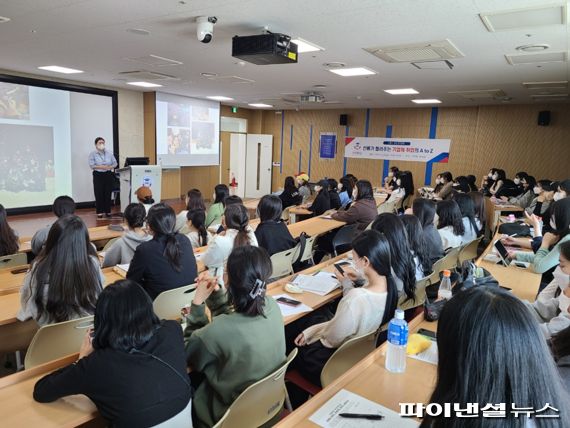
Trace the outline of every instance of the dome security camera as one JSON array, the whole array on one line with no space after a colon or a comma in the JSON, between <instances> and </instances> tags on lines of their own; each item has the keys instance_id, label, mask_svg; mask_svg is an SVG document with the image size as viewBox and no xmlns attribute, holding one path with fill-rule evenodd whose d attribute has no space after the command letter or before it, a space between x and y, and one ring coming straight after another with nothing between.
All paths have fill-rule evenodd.
<instances>
[{"instance_id":1,"label":"dome security camera","mask_svg":"<svg viewBox=\"0 0 570 428\"><path fill-rule=\"evenodd\" d=\"M200 42L204 43L208 43L212 40L213 36L214 25L217 21L217 18L213 16L209 17L201 16L196 19L197 24L197 38Z\"/></svg>"}]
</instances>

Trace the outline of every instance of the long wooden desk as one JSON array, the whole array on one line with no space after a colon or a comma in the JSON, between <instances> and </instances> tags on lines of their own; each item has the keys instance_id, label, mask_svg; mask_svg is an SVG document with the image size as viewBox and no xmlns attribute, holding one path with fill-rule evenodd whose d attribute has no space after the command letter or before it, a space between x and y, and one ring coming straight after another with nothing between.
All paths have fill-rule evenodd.
<instances>
[{"instance_id":1,"label":"long wooden desk","mask_svg":"<svg viewBox=\"0 0 570 428\"><path fill-rule=\"evenodd\" d=\"M99 226L88 229L90 241L97 244L103 244L111 239L122 236L124 232L111 230L106 226ZM31 241L32 237L24 237L20 239L20 245L19 252L31 252Z\"/></svg>"},{"instance_id":2,"label":"long wooden desk","mask_svg":"<svg viewBox=\"0 0 570 428\"><path fill-rule=\"evenodd\" d=\"M307 209L300 206L294 206L289 208L290 222L292 224L297 222L297 216L301 215L304 216L308 215L312 215L312 212ZM378 207L387 199L389 195L385 193L374 193L374 198Z\"/></svg>"},{"instance_id":3,"label":"long wooden desk","mask_svg":"<svg viewBox=\"0 0 570 428\"><path fill-rule=\"evenodd\" d=\"M486 220L488 236L492 236L495 232L496 227L498 226L500 217L502 212L521 212L525 210L519 206L508 204L499 204L492 201L490 197L485 197L485 204Z\"/></svg>"}]
</instances>

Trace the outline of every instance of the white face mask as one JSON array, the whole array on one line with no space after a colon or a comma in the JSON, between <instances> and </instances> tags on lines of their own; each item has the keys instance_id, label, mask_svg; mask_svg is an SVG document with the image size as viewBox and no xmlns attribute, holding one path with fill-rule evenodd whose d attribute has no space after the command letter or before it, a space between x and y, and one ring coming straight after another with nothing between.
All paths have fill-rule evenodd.
<instances>
[{"instance_id":1,"label":"white face mask","mask_svg":"<svg viewBox=\"0 0 570 428\"><path fill-rule=\"evenodd\" d=\"M436 178L435 182L437 183L435 184L440 184L442 183L442 179L440 178Z\"/></svg>"},{"instance_id":2,"label":"white face mask","mask_svg":"<svg viewBox=\"0 0 570 428\"><path fill-rule=\"evenodd\" d=\"M540 187L536 186L533 189L534 194L539 195L541 193L542 189Z\"/></svg>"},{"instance_id":3,"label":"white face mask","mask_svg":"<svg viewBox=\"0 0 570 428\"><path fill-rule=\"evenodd\" d=\"M519 185L520 183L520 179L518 178L516 178L513 180L516 185Z\"/></svg>"},{"instance_id":4,"label":"white face mask","mask_svg":"<svg viewBox=\"0 0 570 428\"><path fill-rule=\"evenodd\" d=\"M98 143L100 144L96 144L98 145L96 146L99 151L103 151L105 148L105 144Z\"/></svg>"},{"instance_id":5,"label":"white face mask","mask_svg":"<svg viewBox=\"0 0 570 428\"><path fill-rule=\"evenodd\" d=\"M558 298L558 303L561 314L567 317L570 317L570 312L569 314L568 310L570 306L570 297L567 296L563 293L561 293Z\"/></svg>"},{"instance_id":6,"label":"white face mask","mask_svg":"<svg viewBox=\"0 0 570 428\"><path fill-rule=\"evenodd\" d=\"M557 201L563 199L565 196L564 192L559 191L555 193L553 197L554 201Z\"/></svg>"},{"instance_id":7,"label":"white face mask","mask_svg":"<svg viewBox=\"0 0 570 428\"><path fill-rule=\"evenodd\" d=\"M358 193L356 188L355 188L352 193L352 199L355 200L357 199Z\"/></svg>"},{"instance_id":8,"label":"white face mask","mask_svg":"<svg viewBox=\"0 0 570 428\"><path fill-rule=\"evenodd\" d=\"M556 280L561 290L563 291L570 286L570 275L566 274L561 270L560 266L558 266L553 272L553 276L554 280Z\"/></svg>"},{"instance_id":9,"label":"white face mask","mask_svg":"<svg viewBox=\"0 0 570 428\"><path fill-rule=\"evenodd\" d=\"M495 180L499 179L498 178L498 176L499 175L496 174L492 175L492 179Z\"/></svg>"},{"instance_id":10,"label":"white face mask","mask_svg":"<svg viewBox=\"0 0 570 428\"><path fill-rule=\"evenodd\" d=\"M342 182L341 184L340 182L337 187L337 188L339 191L342 190L343 186Z\"/></svg>"},{"instance_id":11,"label":"white face mask","mask_svg":"<svg viewBox=\"0 0 570 428\"><path fill-rule=\"evenodd\" d=\"M355 270L360 277L362 277L366 274L364 274L364 269L356 260L358 259L353 259L353 263L352 263Z\"/></svg>"},{"instance_id":12,"label":"white face mask","mask_svg":"<svg viewBox=\"0 0 570 428\"><path fill-rule=\"evenodd\" d=\"M494 177L493 176L493 175L490 171L488 174L489 179L490 178Z\"/></svg>"},{"instance_id":13,"label":"white face mask","mask_svg":"<svg viewBox=\"0 0 570 428\"><path fill-rule=\"evenodd\" d=\"M399 187L401 185L401 181L402 180L398 179L397 178L396 183Z\"/></svg>"},{"instance_id":14,"label":"white face mask","mask_svg":"<svg viewBox=\"0 0 570 428\"><path fill-rule=\"evenodd\" d=\"M389 172L388 175L388 177L391 177L389 178L393 177L393 172Z\"/></svg>"},{"instance_id":15,"label":"white face mask","mask_svg":"<svg viewBox=\"0 0 570 428\"><path fill-rule=\"evenodd\" d=\"M214 192L212 196L212 201L215 201L216 199L216 195Z\"/></svg>"}]
</instances>

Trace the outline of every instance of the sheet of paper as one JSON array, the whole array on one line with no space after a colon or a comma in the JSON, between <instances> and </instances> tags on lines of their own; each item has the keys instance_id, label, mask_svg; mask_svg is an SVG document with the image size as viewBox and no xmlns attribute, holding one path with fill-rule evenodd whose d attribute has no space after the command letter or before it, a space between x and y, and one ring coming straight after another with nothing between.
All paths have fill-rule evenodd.
<instances>
[{"instance_id":1,"label":"sheet of paper","mask_svg":"<svg viewBox=\"0 0 570 428\"><path fill-rule=\"evenodd\" d=\"M308 419L323 428L367 428L386 427L411 428L419 425L415 420L408 418L400 417L398 413L391 410L379 404L344 389L342 389L329 400ZM350 419L339 416L340 413L379 414L383 415L384 419L380 420Z\"/></svg>"},{"instance_id":2,"label":"sheet of paper","mask_svg":"<svg viewBox=\"0 0 570 428\"><path fill-rule=\"evenodd\" d=\"M126 272L128 272L129 268L129 264L128 263L126 264L120 264L116 265L117 267L118 268L125 271Z\"/></svg>"},{"instance_id":3,"label":"sheet of paper","mask_svg":"<svg viewBox=\"0 0 570 428\"><path fill-rule=\"evenodd\" d=\"M437 366L438 362L438 349L436 341L431 341L431 346L424 351L414 355L409 355L409 357L422 361L424 361Z\"/></svg>"},{"instance_id":4,"label":"sheet of paper","mask_svg":"<svg viewBox=\"0 0 570 428\"><path fill-rule=\"evenodd\" d=\"M290 316L294 315L314 311L311 307L303 303L297 306L292 306L278 302L277 302L283 316L284 317ZM295 300L299 300L295 296L291 296L286 294L281 294L272 296L275 300L281 297Z\"/></svg>"},{"instance_id":5,"label":"sheet of paper","mask_svg":"<svg viewBox=\"0 0 570 428\"><path fill-rule=\"evenodd\" d=\"M324 296L340 286L340 284L334 275L329 272L320 272L314 275L298 275L292 283L298 286L305 291L313 293L322 296Z\"/></svg>"},{"instance_id":6,"label":"sheet of paper","mask_svg":"<svg viewBox=\"0 0 570 428\"><path fill-rule=\"evenodd\" d=\"M195 258L197 261L203 256L204 252L200 253L194 253Z\"/></svg>"}]
</instances>

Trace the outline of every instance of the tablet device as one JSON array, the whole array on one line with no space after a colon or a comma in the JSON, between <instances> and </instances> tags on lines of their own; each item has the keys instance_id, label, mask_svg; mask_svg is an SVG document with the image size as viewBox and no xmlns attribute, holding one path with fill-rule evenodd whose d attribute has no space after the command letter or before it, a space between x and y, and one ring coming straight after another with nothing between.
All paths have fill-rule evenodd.
<instances>
[{"instance_id":1,"label":"tablet device","mask_svg":"<svg viewBox=\"0 0 570 428\"><path fill-rule=\"evenodd\" d=\"M495 247L502 262L505 267L508 267L512 261L505 246L504 246L500 240L498 240L494 242L494 247Z\"/></svg>"}]
</instances>

